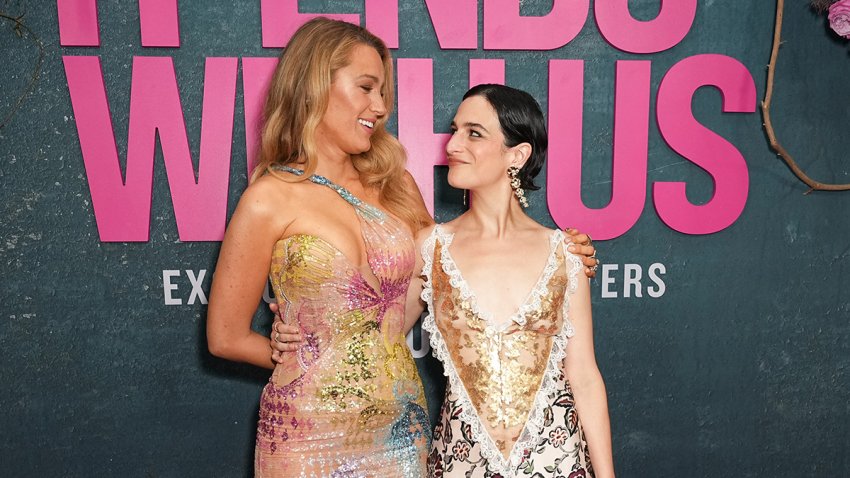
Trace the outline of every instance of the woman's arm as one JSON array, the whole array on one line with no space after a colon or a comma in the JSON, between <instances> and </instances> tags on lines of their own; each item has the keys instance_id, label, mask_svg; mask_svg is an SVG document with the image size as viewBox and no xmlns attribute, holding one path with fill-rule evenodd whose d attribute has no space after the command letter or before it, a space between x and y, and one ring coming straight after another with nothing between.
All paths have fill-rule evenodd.
<instances>
[{"instance_id":1,"label":"woman's arm","mask_svg":"<svg viewBox=\"0 0 850 478\"><path fill-rule=\"evenodd\" d=\"M577 290L569 296L569 318L576 333L569 340L565 362L566 375L574 395L577 412L585 434L593 465L597 478L609 478L614 477L610 424L605 385L595 359L589 282L586 278L579 276Z\"/></svg>"},{"instance_id":2,"label":"woman's arm","mask_svg":"<svg viewBox=\"0 0 850 478\"><path fill-rule=\"evenodd\" d=\"M207 320L207 338L209 351L215 356L235 361L248 363L267 368L273 368L274 364L270 359L267 339L251 329L252 318L261 300L263 290L268 279L272 250L281 233L280 221L271 199L274 195L273 185L266 181L261 180L245 190L227 228L220 252L211 289Z\"/></svg>"}]
</instances>

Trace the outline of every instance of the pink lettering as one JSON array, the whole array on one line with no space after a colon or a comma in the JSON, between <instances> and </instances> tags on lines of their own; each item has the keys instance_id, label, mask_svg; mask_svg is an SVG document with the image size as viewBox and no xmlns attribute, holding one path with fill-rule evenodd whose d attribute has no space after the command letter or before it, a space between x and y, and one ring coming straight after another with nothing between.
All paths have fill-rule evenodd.
<instances>
[{"instance_id":1,"label":"pink lettering","mask_svg":"<svg viewBox=\"0 0 850 478\"><path fill-rule=\"evenodd\" d=\"M397 59L397 68L398 136L408 153L408 161L407 166L420 188L426 205L431 213L434 214L433 166L445 164L445 147L449 134L433 134L433 80L432 59Z\"/></svg>"},{"instance_id":2,"label":"pink lettering","mask_svg":"<svg viewBox=\"0 0 850 478\"><path fill-rule=\"evenodd\" d=\"M433 167L437 165L445 165L445 146L451 135L433 132L433 70L432 59L397 59L398 90L398 136L408 153L408 168L419 186L428 209L433 215L434 207ZM504 60L478 59L470 60L469 81L470 86L483 83L503 83L505 75L504 70Z\"/></svg>"},{"instance_id":3,"label":"pink lettering","mask_svg":"<svg viewBox=\"0 0 850 478\"><path fill-rule=\"evenodd\" d=\"M366 28L379 37L385 42L388 48L395 49L399 48L398 0L365 0L365 6Z\"/></svg>"},{"instance_id":4,"label":"pink lettering","mask_svg":"<svg viewBox=\"0 0 850 478\"><path fill-rule=\"evenodd\" d=\"M246 135L247 169L249 176L258 160L264 105L269 85L278 61L275 57L261 57L257 58L245 57L242 61L242 73L244 97L244 116Z\"/></svg>"},{"instance_id":5,"label":"pink lettering","mask_svg":"<svg viewBox=\"0 0 850 478\"><path fill-rule=\"evenodd\" d=\"M628 0L608 0L594 2L594 9L596 21L599 29L604 38L615 47L626 52L643 54L660 52L675 46L687 35L694 21L697 7L697 0L661 0L661 8L656 18L650 21L639 21L634 19L629 12Z\"/></svg>"},{"instance_id":6,"label":"pink lettering","mask_svg":"<svg viewBox=\"0 0 850 478\"><path fill-rule=\"evenodd\" d=\"M326 13L319 14L307 13L298 13L298 0L261 0L261 13L262 45L266 48L281 48L285 46L298 28L307 21L320 16L348 22L353 24L360 25L360 14L350 14ZM371 31L384 40L389 48L398 48L398 0L365 0L366 25Z\"/></svg>"},{"instance_id":7,"label":"pink lettering","mask_svg":"<svg viewBox=\"0 0 850 478\"><path fill-rule=\"evenodd\" d=\"M652 64L648 61L617 61L616 75L612 186L611 199L608 205L600 209L587 209L582 200L581 193L584 74L584 62L580 60L551 60L549 79L549 148L547 172L547 198L551 216L560 227L577 227L599 239L611 239L624 234L638 221L645 204L647 169L650 74Z\"/></svg>"},{"instance_id":8,"label":"pink lettering","mask_svg":"<svg viewBox=\"0 0 850 478\"><path fill-rule=\"evenodd\" d=\"M74 46L100 46L97 5L96 0L57 0L58 19L60 38L60 44L67 47Z\"/></svg>"},{"instance_id":9,"label":"pink lettering","mask_svg":"<svg viewBox=\"0 0 850 478\"><path fill-rule=\"evenodd\" d=\"M756 93L754 81L746 67L736 60L727 56L714 54L703 54L685 58L672 67L662 80L657 96L657 119L660 132L671 148L709 173L714 181L714 195L706 204L694 205L687 199L685 182L656 182L653 188L654 203L659 217L670 227L685 234L708 234L720 231L734 223L743 211L748 195L748 169L743 155L730 143L698 122L691 112L692 97L698 88L712 85L721 91L723 99L722 112L751 113L755 111Z\"/></svg>"},{"instance_id":10,"label":"pink lettering","mask_svg":"<svg viewBox=\"0 0 850 478\"><path fill-rule=\"evenodd\" d=\"M63 60L101 242L128 242L147 241L149 237L155 139L158 133L172 197L179 236L182 241L217 241L223 238L227 199L237 64L237 58L206 58L206 64L198 176L196 180L188 143L173 63L170 57L135 57L133 62L126 172L126 181L122 177L99 57L65 56Z\"/></svg>"},{"instance_id":11,"label":"pink lettering","mask_svg":"<svg viewBox=\"0 0 850 478\"><path fill-rule=\"evenodd\" d=\"M469 84L470 88L480 84L505 84L505 60L501 59L469 59Z\"/></svg>"},{"instance_id":12,"label":"pink lettering","mask_svg":"<svg viewBox=\"0 0 850 478\"><path fill-rule=\"evenodd\" d=\"M441 49L478 49L478 0L426 0L426 5Z\"/></svg>"},{"instance_id":13,"label":"pink lettering","mask_svg":"<svg viewBox=\"0 0 850 478\"><path fill-rule=\"evenodd\" d=\"M141 43L143 47L180 47L180 42L178 19L178 9L177 0L139 0L139 5L141 36Z\"/></svg>"},{"instance_id":14,"label":"pink lettering","mask_svg":"<svg viewBox=\"0 0 850 478\"><path fill-rule=\"evenodd\" d=\"M484 49L491 50L550 50L564 46L575 38L584 26L589 10L589 0L554 0L552 9L548 15L536 17L520 16L520 0L484 0Z\"/></svg>"},{"instance_id":15,"label":"pink lettering","mask_svg":"<svg viewBox=\"0 0 850 478\"><path fill-rule=\"evenodd\" d=\"M65 46L100 46L97 6L96 0L57 0L57 6L60 34L60 45ZM139 0L141 39L142 47L179 47L180 43L179 37L177 0Z\"/></svg>"}]
</instances>

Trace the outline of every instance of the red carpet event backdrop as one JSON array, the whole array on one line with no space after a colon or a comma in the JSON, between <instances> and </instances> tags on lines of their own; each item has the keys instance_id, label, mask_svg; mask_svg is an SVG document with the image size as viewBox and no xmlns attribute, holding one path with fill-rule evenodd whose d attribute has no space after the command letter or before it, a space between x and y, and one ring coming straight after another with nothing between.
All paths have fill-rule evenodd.
<instances>
[{"instance_id":1,"label":"red carpet event backdrop","mask_svg":"<svg viewBox=\"0 0 850 478\"><path fill-rule=\"evenodd\" d=\"M216 359L207 353L204 329L209 287L225 226L255 162L264 94L281 50L301 23L319 14L363 25L385 40L395 56L396 106L389 126L408 151L408 165L437 221L449 220L463 210L461 192L447 186L444 148L453 112L466 88L481 83L503 83L529 91L538 99L548 120L550 143L543 190L529 193L531 216L550 227L576 227L594 236L603 263L592 283L598 360L608 386L616 467L622 477L775 476L847 476L850 472L850 377L850 192L812 192L770 151L758 107L764 92L775 17L773 2L704 0L388 0L132 1L58 0L54 2L0 2L0 58L3 62L0 139L3 222L0 256L2 266L0 404L0 454L5 476L250 476L259 392L269 372ZM850 181L849 43L829 30L827 19L800 0L787 5L772 113L775 131L810 175L835 184ZM442 369L430 355L427 335L417 326L408 337L435 414L444 389ZM267 333L271 315L260 303L254 327Z\"/></svg>"}]
</instances>

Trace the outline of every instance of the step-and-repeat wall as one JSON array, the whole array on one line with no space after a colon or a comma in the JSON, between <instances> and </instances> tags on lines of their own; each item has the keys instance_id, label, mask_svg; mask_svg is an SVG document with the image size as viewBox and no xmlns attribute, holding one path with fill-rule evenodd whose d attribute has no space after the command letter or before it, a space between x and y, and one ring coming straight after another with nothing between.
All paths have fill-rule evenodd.
<instances>
[{"instance_id":1,"label":"step-and-repeat wall","mask_svg":"<svg viewBox=\"0 0 850 478\"><path fill-rule=\"evenodd\" d=\"M487 81L525 88L539 100L549 122L550 150L541 191L529 193L531 216L549 226L581 228L595 238L603 264L592 282L597 356L608 386L616 463L620 476L846 476L850 393L850 192L804 194L808 190L768 147L760 112L773 33L775 7L770 1L484 0L264 0L251 2L152 0L129 1L62 0L0 3L0 115L0 192L2 292L0 323L0 454L5 476L250 476L259 392L269 372L217 359L207 353L204 330L208 293L223 232L254 163L262 97L282 47L301 23L318 13L364 25L387 41L395 57L397 102L390 126L407 148L410 168L438 222L463 212L461 193L446 185L444 147L455 108L468 86ZM848 42L829 32L825 19L802 1L787 5L772 113L778 137L810 175L824 182L850 182L850 110ZM444 389L442 370L431 356L427 337L417 325L408 338L435 413ZM260 303L254 326L267 334L271 316Z\"/></svg>"}]
</instances>

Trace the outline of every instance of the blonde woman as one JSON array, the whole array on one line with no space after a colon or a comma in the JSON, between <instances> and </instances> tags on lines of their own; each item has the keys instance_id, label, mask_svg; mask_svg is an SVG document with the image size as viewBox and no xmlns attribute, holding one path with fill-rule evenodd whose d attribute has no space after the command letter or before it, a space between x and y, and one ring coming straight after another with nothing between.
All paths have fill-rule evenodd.
<instances>
[{"instance_id":1,"label":"blonde woman","mask_svg":"<svg viewBox=\"0 0 850 478\"><path fill-rule=\"evenodd\" d=\"M255 457L255 476L351 476L424 477L430 432L422 385L405 339L404 302L415 262L413 233L432 223L412 177L404 170L405 151L384 128L393 103L392 60L383 42L360 26L319 18L304 24L291 39L273 76L265 109L261 160L229 223L220 254L209 302L207 334L210 351L216 356L271 368L266 339L251 330L251 321L266 280L270 279L284 320L294 326L274 333L274 339L294 352L280 357L261 398Z\"/></svg>"},{"instance_id":2,"label":"blonde woman","mask_svg":"<svg viewBox=\"0 0 850 478\"><path fill-rule=\"evenodd\" d=\"M415 260L411 233L431 222L415 184L404 168L404 152L398 141L384 129L393 100L391 55L382 41L359 26L318 18L303 25L289 43L274 74L265 108L261 160L231 219L220 252L209 303L207 331L209 349L215 356L271 368L267 339L251 330L251 321L269 276L285 318L298 323L305 345L276 367L262 394L255 452L255 477L316 476L424 477L430 430L422 384L404 338L403 303Z\"/></svg>"}]
</instances>

